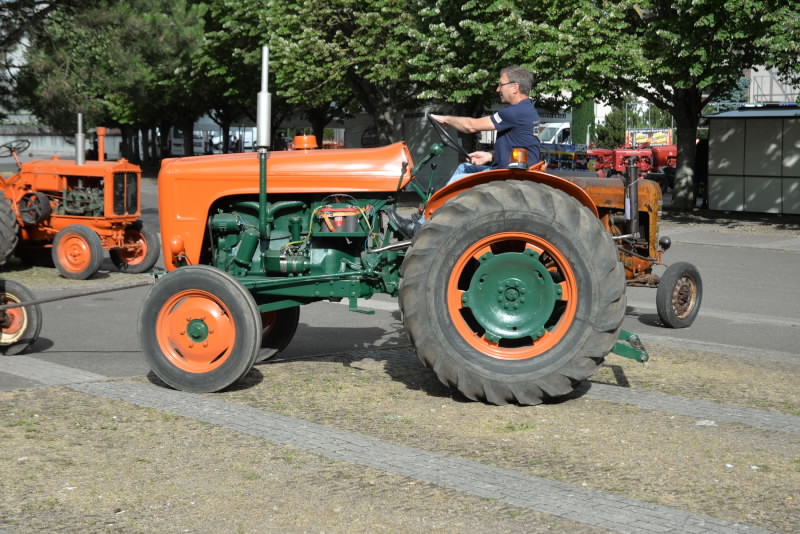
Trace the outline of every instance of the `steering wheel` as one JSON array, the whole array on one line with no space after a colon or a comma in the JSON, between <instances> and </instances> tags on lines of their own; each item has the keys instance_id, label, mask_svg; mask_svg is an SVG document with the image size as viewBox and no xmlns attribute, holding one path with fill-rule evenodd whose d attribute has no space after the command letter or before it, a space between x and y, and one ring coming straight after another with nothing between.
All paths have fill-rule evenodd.
<instances>
[{"instance_id":1,"label":"steering wheel","mask_svg":"<svg viewBox=\"0 0 800 534\"><path fill-rule=\"evenodd\" d=\"M23 152L29 148L31 144L30 140L24 139L16 139L18 140L11 141L0 146L0 158L7 157Z\"/></svg>"},{"instance_id":2,"label":"steering wheel","mask_svg":"<svg viewBox=\"0 0 800 534\"><path fill-rule=\"evenodd\" d=\"M439 136L444 145L456 151L465 160L470 160L469 154L447 131L442 125L429 114L428 113L427 117Z\"/></svg>"}]
</instances>

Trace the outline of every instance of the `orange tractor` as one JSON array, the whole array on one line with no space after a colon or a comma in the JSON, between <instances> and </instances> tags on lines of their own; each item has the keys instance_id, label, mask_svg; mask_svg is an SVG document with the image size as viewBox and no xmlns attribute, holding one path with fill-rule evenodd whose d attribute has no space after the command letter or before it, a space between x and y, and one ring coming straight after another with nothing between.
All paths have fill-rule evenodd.
<instances>
[{"instance_id":1,"label":"orange tractor","mask_svg":"<svg viewBox=\"0 0 800 534\"><path fill-rule=\"evenodd\" d=\"M30 141L20 139L0 146L0 157L15 157L19 171L8 178L0 180L0 265L13 253L25 260L48 248L54 264L62 276L73 279L87 279L94 275L101 266L104 250L108 250L111 259L117 268L132 274L149 271L158 260L160 249L157 235L145 226L141 220L140 193L141 169L123 159L116 161L105 161L103 156L105 128L98 128L99 161L86 161L83 154L81 126L79 120L79 132L76 136L76 161L62 160L57 157L21 162L18 156L30 147Z\"/></svg>"},{"instance_id":2,"label":"orange tractor","mask_svg":"<svg viewBox=\"0 0 800 534\"><path fill-rule=\"evenodd\" d=\"M377 148L269 152L264 75L259 96L258 152L164 160L159 176L159 206L166 275L158 279L146 297L139 316L140 343L149 366L164 383L184 391L211 392L226 388L244 377L255 363L275 355L289 344L298 326L301 306L315 301L347 301L352 312L370 313L357 303L379 293L398 296L405 329L419 358L444 383L469 398L494 403L534 404L569 393L593 372L610 352L642 361L648 357L636 336L620 329L626 312L625 283L657 287L656 303L661 320L670 327L689 327L698 313L703 286L697 269L683 261L667 267L661 277L654 272L670 242L658 235L662 193L656 183L638 178L635 166L625 178L565 179L543 172L541 163L528 168L523 149L510 167L474 174L430 194L425 184L434 183L435 161L445 148L437 142L418 164L403 141ZM426 221L413 236L406 235L395 213L400 192L409 187L420 196ZM430 120L445 145L466 156L466 152L437 121Z\"/></svg>"}]
</instances>

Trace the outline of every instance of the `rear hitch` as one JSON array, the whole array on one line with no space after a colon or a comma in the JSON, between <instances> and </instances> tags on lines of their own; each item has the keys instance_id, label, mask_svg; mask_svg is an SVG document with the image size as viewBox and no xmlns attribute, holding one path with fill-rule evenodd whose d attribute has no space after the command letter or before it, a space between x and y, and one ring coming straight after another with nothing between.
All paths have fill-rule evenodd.
<instances>
[{"instance_id":1,"label":"rear hitch","mask_svg":"<svg viewBox=\"0 0 800 534\"><path fill-rule=\"evenodd\" d=\"M614 354L643 363L649 361L649 355L637 334L621 329L619 333L618 339L611 351Z\"/></svg>"}]
</instances>

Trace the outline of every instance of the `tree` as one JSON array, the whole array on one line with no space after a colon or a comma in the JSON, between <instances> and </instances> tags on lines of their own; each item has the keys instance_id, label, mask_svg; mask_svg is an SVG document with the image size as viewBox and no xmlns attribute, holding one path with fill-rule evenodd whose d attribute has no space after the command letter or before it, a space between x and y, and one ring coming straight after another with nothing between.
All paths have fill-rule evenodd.
<instances>
[{"instance_id":1,"label":"tree","mask_svg":"<svg viewBox=\"0 0 800 534\"><path fill-rule=\"evenodd\" d=\"M166 117L199 116L204 110L193 105L185 67L191 54L202 38L202 7L189 5L186 0L119 0L94 3L81 9L51 11L44 23L44 29L33 36L25 55L26 63L17 85L18 92L26 97L21 102L42 119L62 132L74 132L75 114L82 111L88 125L103 124L122 127L125 138L130 138L138 129L150 129Z\"/></svg>"},{"instance_id":2,"label":"tree","mask_svg":"<svg viewBox=\"0 0 800 534\"><path fill-rule=\"evenodd\" d=\"M73 10L79 6L88 5L88 0L5 0L0 3L0 119L5 116L4 111L18 108L15 87L18 72L21 65L22 51L29 40L41 32L50 14L56 10L65 11Z\"/></svg>"},{"instance_id":3,"label":"tree","mask_svg":"<svg viewBox=\"0 0 800 534\"><path fill-rule=\"evenodd\" d=\"M491 105L498 102L495 90L500 69L512 65L530 66L531 50L537 48L538 37L536 33L538 15L535 2L517 3L501 1L480 2L475 0L460 3L443 0L432 0L419 11L419 23L409 29L409 37L421 44L416 55L409 59L414 68L411 78L418 83L417 98L421 101L445 102L453 106L455 114L474 117L484 116ZM475 137L460 134L467 149L471 147ZM537 95L537 78L530 98L539 103L545 101ZM561 107L554 98L548 104Z\"/></svg>"},{"instance_id":4,"label":"tree","mask_svg":"<svg viewBox=\"0 0 800 534\"><path fill-rule=\"evenodd\" d=\"M539 72L546 73L552 90L568 89L575 95L609 101L631 94L644 98L672 116L675 121L679 151L678 170L673 200L676 206L687 209L693 206L692 167L694 162L696 131L704 107L713 99L732 90L745 69L758 65L778 68L786 77L796 68L798 55L800 4L780 0L672 0L626 0L619 2L600 0L553 0L539 7L548 18L538 26L542 45L531 59Z\"/></svg>"},{"instance_id":5,"label":"tree","mask_svg":"<svg viewBox=\"0 0 800 534\"><path fill-rule=\"evenodd\" d=\"M603 124L597 127L597 146L599 147L612 149L618 147L623 146L625 142L626 118L626 113L624 109L618 108L613 108L611 112L607 114Z\"/></svg>"}]
</instances>

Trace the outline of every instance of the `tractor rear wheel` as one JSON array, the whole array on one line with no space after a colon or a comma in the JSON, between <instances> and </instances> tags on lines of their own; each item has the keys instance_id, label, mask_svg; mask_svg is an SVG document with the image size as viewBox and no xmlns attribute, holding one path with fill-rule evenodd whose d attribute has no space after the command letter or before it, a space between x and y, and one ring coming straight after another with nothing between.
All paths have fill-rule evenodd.
<instances>
[{"instance_id":1,"label":"tractor rear wheel","mask_svg":"<svg viewBox=\"0 0 800 534\"><path fill-rule=\"evenodd\" d=\"M286 348L293 338L296 332L299 323L300 311L300 306L273 311L261 313L262 338L261 349L256 361L265 361L271 358Z\"/></svg>"},{"instance_id":2,"label":"tractor rear wheel","mask_svg":"<svg viewBox=\"0 0 800 534\"><path fill-rule=\"evenodd\" d=\"M0 265L4 264L14 251L17 245L19 237L18 233L19 229L18 222L12 204L6 197L4 192L0 191Z\"/></svg>"},{"instance_id":3,"label":"tractor rear wheel","mask_svg":"<svg viewBox=\"0 0 800 534\"><path fill-rule=\"evenodd\" d=\"M159 257L159 240L156 234L144 225L142 221L137 221L125 228L124 242L123 247L110 249L109 254L111 261L120 271L135 274L147 272L155 265Z\"/></svg>"},{"instance_id":4,"label":"tractor rear wheel","mask_svg":"<svg viewBox=\"0 0 800 534\"><path fill-rule=\"evenodd\" d=\"M38 339L42 324L40 306L37 304L0 311L0 354L9 355L14 355L22 353ZM13 281L0 279L0 305L16 304L34 300L33 294L23 285Z\"/></svg>"},{"instance_id":5,"label":"tractor rear wheel","mask_svg":"<svg viewBox=\"0 0 800 534\"><path fill-rule=\"evenodd\" d=\"M61 275L67 279L85 280L96 274L100 267L103 257L103 250L102 243L98 235L89 227L76 224L67 226L56 234L51 251L53 262Z\"/></svg>"},{"instance_id":6,"label":"tractor rear wheel","mask_svg":"<svg viewBox=\"0 0 800 534\"><path fill-rule=\"evenodd\" d=\"M657 310L660 320L667 326L673 328L682 328L689 327L694 321L699 311L702 299L702 280L696 267L688 262L676 262L668 267L659 280L656 297Z\"/></svg>"},{"instance_id":7,"label":"tractor rear wheel","mask_svg":"<svg viewBox=\"0 0 800 534\"><path fill-rule=\"evenodd\" d=\"M167 384L179 390L191 392L217 392L237 382L250 370L258 354L261 343L261 318L252 295L231 275L213 267L205 265L195 265L181 268L170 273L156 283L145 298L139 317L139 335L145 358L153 372Z\"/></svg>"},{"instance_id":8,"label":"tractor rear wheel","mask_svg":"<svg viewBox=\"0 0 800 534\"><path fill-rule=\"evenodd\" d=\"M626 309L624 272L612 240L594 214L565 193L537 183L505 180L477 186L446 202L419 231L402 265L399 301L408 334L423 364L433 369L441 383L456 388L468 398L498 404L534 404L572 392L579 382L591 376L615 343Z\"/></svg>"}]
</instances>

